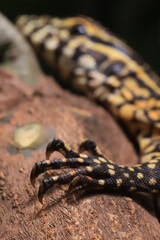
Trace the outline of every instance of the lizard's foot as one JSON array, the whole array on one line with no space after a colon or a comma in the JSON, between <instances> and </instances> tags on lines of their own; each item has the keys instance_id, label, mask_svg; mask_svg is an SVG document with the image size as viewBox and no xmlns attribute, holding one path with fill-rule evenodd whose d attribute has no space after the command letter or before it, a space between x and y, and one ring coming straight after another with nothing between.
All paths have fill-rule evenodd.
<instances>
[{"instance_id":1,"label":"lizard's foot","mask_svg":"<svg viewBox=\"0 0 160 240\"><path fill-rule=\"evenodd\" d=\"M118 189L126 191L140 191L147 192L156 193L160 191L159 187L160 177L159 178L160 161L156 160L139 165L132 167L118 165L109 160L103 156L100 150L93 141L87 140L81 143L79 148L79 152L87 151L92 155L88 155L72 151L68 145L62 141L54 137L53 141L48 144L46 151L46 158L49 159L50 155L55 151L59 152L65 157L61 159L49 160L42 161L36 163L31 172L30 179L33 186L34 186L36 178L42 173L50 169L72 168L68 172L45 179L43 181L40 185L38 195L39 201L42 203L43 196L49 188L50 189L55 183L61 184L65 184L70 183L69 191L73 190L78 186L84 187L84 185L98 187L96 186L111 189Z\"/></svg>"},{"instance_id":2,"label":"lizard's foot","mask_svg":"<svg viewBox=\"0 0 160 240\"><path fill-rule=\"evenodd\" d=\"M111 175L114 167L112 162L103 157L100 150L96 144L92 140L87 140L81 143L79 147L79 152L87 151L93 155L86 155L81 153L77 153L71 150L71 149L67 144L60 140L55 137L52 142L49 143L46 149L46 158L49 159L50 155L55 151L60 152L65 158L53 160L46 160L36 163L31 172L30 179L33 186L35 185L35 181L38 176L46 171L50 169L74 168L68 172L61 175L56 175L47 179L44 179L39 188L38 197L40 202L42 203L43 196L49 188L50 189L56 183L60 184L64 184L71 183L68 191L72 191L75 187L80 186L88 185L99 186L103 186L106 182L100 178L104 177L109 176L109 171L107 174L107 168L103 168L107 163L110 168Z\"/></svg>"}]
</instances>

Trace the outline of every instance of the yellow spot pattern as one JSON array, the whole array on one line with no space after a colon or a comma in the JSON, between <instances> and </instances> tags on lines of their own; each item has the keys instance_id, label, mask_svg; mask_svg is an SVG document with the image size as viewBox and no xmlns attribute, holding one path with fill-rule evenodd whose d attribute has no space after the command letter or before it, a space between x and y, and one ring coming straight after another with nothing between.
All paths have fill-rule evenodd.
<instances>
[{"instance_id":1,"label":"yellow spot pattern","mask_svg":"<svg viewBox=\"0 0 160 240\"><path fill-rule=\"evenodd\" d=\"M157 182L153 177L151 180L150 178L149 184L151 185L155 185Z\"/></svg>"},{"instance_id":2,"label":"yellow spot pattern","mask_svg":"<svg viewBox=\"0 0 160 240\"><path fill-rule=\"evenodd\" d=\"M105 181L101 179L99 180L98 181L99 186L100 185L104 185L105 183Z\"/></svg>"},{"instance_id":3,"label":"yellow spot pattern","mask_svg":"<svg viewBox=\"0 0 160 240\"><path fill-rule=\"evenodd\" d=\"M132 167L128 167L129 170L133 172L134 172L134 169Z\"/></svg>"},{"instance_id":4,"label":"yellow spot pattern","mask_svg":"<svg viewBox=\"0 0 160 240\"><path fill-rule=\"evenodd\" d=\"M138 173L137 176L138 179L143 179L143 177L144 177L142 173Z\"/></svg>"},{"instance_id":5,"label":"yellow spot pattern","mask_svg":"<svg viewBox=\"0 0 160 240\"><path fill-rule=\"evenodd\" d=\"M50 160L46 160L45 163L46 165L50 165Z\"/></svg>"},{"instance_id":6,"label":"yellow spot pattern","mask_svg":"<svg viewBox=\"0 0 160 240\"><path fill-rule=\"evenodd\" d=\"M153 169L157 166L156 165L151 163L147 165L149 167L147 168Z\"/></svg>"},{"instance_id":7,"label":"yellow spot pattern","mask_svg":"<svg viewBox=\"0 0 160 240\"><path fill-rule=\"evenodd\" d=\"M132 187L131 186L130 191L135 191L136 189L136 187Z\"/></svg>"},{"instance_id":8,"label":"yellow spot pattern","mask_svg":"<svg viewBox=\"0 0 160 240\"><path fill-rule=\"evenodd\" d=\"M62 162L65 163L67 161L66 158L62 158Z\"/></svg>"},{"instance_id":9,"label":"yellow spot pattern","mask_svg":"<svg viewBox=\"0 0 160 240\"><path fill-rule=\"evenodd\" d=\"M83 163L84 161L84 159L80 158L78 158L78 162Z\"/></svg>"},{"instance_id":10,"label":"yellow spot pattern","mask_svg":"<svg viewBox=\"0 0 160 240\"><path fill-rule=\"evenodd\" d=\"M122 179L118 179L116 180L117 184L117 187L120 187L122 183Z\"/></svg>"},{"instance_id":11,"label":"yellow spot pattern","mask_svg":"<svg viewBox=\"0 0 160 240\"><path fill-rule=\"evenodd\" d=\"M110 169L107 171L111 174L109 175L115 175L115 171L111 169Z\"/></svg>"},{"instance_id":12,"label":"yellow spot pattern","mask_svg":"<svg viewBox=\"0 0 160 240\"><path fill-rule=\"evenodd\" d=\"M124 173L124 176L128 178L129 178L129 174L128 173Z\"/></svg>"},{"instance_id":13,"label":"yellow spot pattern","mask_svg":"<svg viewBox=\"0 0 160 240\"><path fill-rule=\"evenodd\" d=\"M114 169L114 166L110 164L107 164L107 167L111 169Z\"/></svg>"},{"instance_id":14,"label":"yellow spot pattern","mask_svg":"<svg viewBox=\"0 0 160 240\"><path fill-rule=\"evenodd\" d=\"M98 157L98 159L102 162L106 162L106 160L102 157Z\"/></svg>"},{"instance_id":15,"label":"yellow spot pattern","mask_svg":"<svg viewBox=\"0 0 160 240\"><path fill-rule=\"evenodd\" d=\"M88 166L86 167L89 172L92 172L93 170L93 168Z\"/></svg>"},{"instance_id":16,"label":"yellow spot pattern","mask_svg":"<svg viewBox=\"0 0 160 240\"><path fill-rule=\"evenodd\" d=\"M85 154L80 154L80 157L83 158L87 158L89 157Z\"/></svg>"},{"instance_id":17,"label":"yellow spot pattern","mask_svg":"<svg viewBox=\"0 0 160 240\"><path fill-rule=\"evenodd\" d=\"M130 180L130 183L134 183L135 181L134 180Z\"/></svg>"},{"instance_id":18,"label":"yellow spot pattern","mask_svg":"<svg viewBox=\"0 0 160 240\"><path fill-rule=\"evenodd\" d=\"M95 159L93 159L94 162L98 164L102 164L101 163L99 160Z\"/></svg>"},{"instance_id":19,"label":"yellow spot pattern","mask_svg":"<svg viewBox=\"0 0 160 240\"><path fill-rule=\"evenodd\" d=\"M53 181L57 181L59 177L58 176L54 176L52 177Z\"/></svg>"}]
</instances>

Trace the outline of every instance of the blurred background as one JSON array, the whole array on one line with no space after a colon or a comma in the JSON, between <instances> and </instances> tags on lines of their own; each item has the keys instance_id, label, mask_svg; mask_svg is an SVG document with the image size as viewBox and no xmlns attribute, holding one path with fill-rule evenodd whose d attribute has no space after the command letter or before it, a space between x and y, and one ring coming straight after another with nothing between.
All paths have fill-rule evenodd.
<instances>
[{"instance_id":1,"label":"blurred background","mask_svg":"<svg viewBox=\"0 0 160 240\"><path fill-rule=\"evenodd\" d=\"M115 33L124 40L143 57L143 59L151 65L156 72L160 74L160 62L159 64L160 54L160 0L136 0L132 1L124 0L82 0L78 1L74 0L16 0L0 0L0 11L7 16L10 20L14 22L17 15L26 14L49 14L55 16L63 17L77 15L86 15L91 17L101 22L105 26Z\"/></svg>"}]
</instances>

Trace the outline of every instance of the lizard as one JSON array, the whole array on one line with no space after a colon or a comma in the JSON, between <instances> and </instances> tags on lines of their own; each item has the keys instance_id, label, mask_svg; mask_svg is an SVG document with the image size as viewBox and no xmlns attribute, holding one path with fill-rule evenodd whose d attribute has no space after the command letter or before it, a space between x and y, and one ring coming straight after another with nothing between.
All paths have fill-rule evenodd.
<instances>
[{"instance_id":1,"label":"lizard","mask_svg":"<svg viewBox=\"0 0 160 240\"><path fill-rule=\"evenodd\" d=\"M17 26L32 45L36 51L49 65L53 70L57 71L63 81L75 90L88 96L108 110L113 116L125 126L127 130L138 145L140 163L131 167L116 164L112 161L103 155L96 143L88 139L82 142L79 147L79 152L73 151L68 144L59 139L55 138L47 145L46 152L46 160L36 162L31 171L30 178L32 185L35 186L35 180L41 174L50 169L55 169L68 168L68 172L52 176L43 180L39 187L38 197L40 202L43 203L43 196L50 188L56 184L70 184L68 191L72 191L79 187L87 186L89 187L113 189L124 192L148 192L157 195L160 191L160 81L158 76L145 61L142 60L137 53L110 31L94 20L88 17L83 16L71 17L62 19L49 16L22 15L17 20ZM61 159L49 160L51 155L55 151L60 152L64 157ZM83 151L88 151L88 154L84 154Z\"/></svg>"}]
</instances>

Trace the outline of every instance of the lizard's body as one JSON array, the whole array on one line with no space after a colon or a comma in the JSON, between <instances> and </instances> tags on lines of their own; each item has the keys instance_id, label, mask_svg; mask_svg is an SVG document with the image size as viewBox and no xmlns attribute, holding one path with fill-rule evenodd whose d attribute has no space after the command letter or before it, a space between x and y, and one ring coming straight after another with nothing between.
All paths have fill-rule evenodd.
<instances>
[{"instance_id":1,"label":"lizard's body","mask_svg":"<svg viewBox=\"0 0 160 240\"><path fill-rule=\"evenodd\" d=\"M22 32L29 40L42 57L48 62L50 66L57 70L63 80L68 81L73 88L88 95L100 103L110 111L116 119L120 120L127 128L139 146L140 158L141 165L130 167L119 166L107 159L103 157L98 148L92 142L88 143L84 143L80 146L83 150L88 149L94 156L84 157L79 155L71 151L66 144L61 142L61 148L56 146L57 142L53 141L49 146L47 151L52 152L56 150L60 151L66 157L66 161L68 165L75 168L80 165L87 165L90 167L83 167L82 170L75 170L66 176L59 176L44 181L40 188L39 196L44 194L46 190L52 186L55 182L62 184L72 181L72 185L76 185L85 183L104 186L110 188L120 188L127 191L145 191L155 193L160 192L160 81L158 77L129 47L107 30L91 19L84 17L78 17L63 19L59 19L48 17L23 16L18 19L17 23ZM32 171L31 179L35 178L41 173L50 168L60 168L63 164L58 161L56 166L53 161L45 162L45 161L35 165Z\"/></svg>"}]
</instances>

